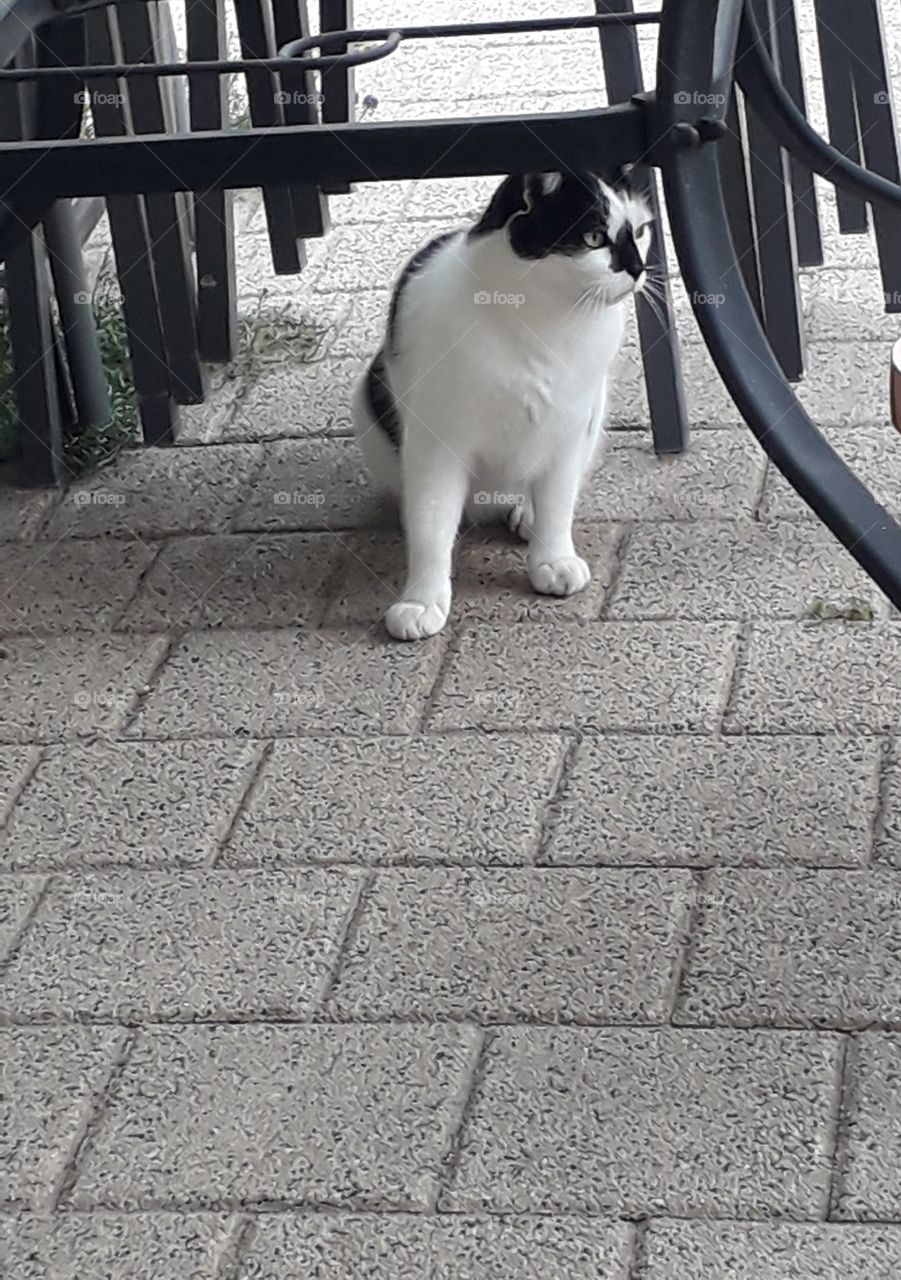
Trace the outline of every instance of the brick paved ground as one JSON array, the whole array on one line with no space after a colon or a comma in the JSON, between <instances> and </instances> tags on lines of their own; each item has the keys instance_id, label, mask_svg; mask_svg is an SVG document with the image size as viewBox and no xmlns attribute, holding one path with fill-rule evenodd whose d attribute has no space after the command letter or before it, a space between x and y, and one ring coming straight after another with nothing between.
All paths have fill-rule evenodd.
<instances>
[{"instance_id":1,"label":"brick paved ground","mask_svg":"<svg viewBox=\"0 0 901 1280\"><path fill-rule=\"evenodd\" d=\"M416 648L388 644L378 623L400 573L398 539L368 495L348 432L347 389L382 321L391 273L417 243L479 203L488 183L398 184L334 201L336 229L302 281L267 278L264 227L256 201L241 202L241 270L249 312L263 288L327 329L317 364L285 352L254 383L228 382L187 424L179 449L131 454L63 496L2 493L4 681L0 736L0 1273L11 1280L294 1280L822 1280L896 1280L901 1263L901 627L892 610L766 464L713 377L680 295L695 440L687 456L662 462L651 452L634 348L623 359L611 449L585 500L579 538L595 568L592 589L562 605L529 595L518 545L472 536L463 548L450 633ZM899 326L884 317L871 244L830 236L830 268L803 279L812 348L804 400L895 509L901 509L901 444L886 425L888 344ZM460 58L450 49L406 54L369 72L383 116L576 100L584 56L557 39ZM855 596L872 606L872 622L805 621L814 600L843 605ZM428 12L468 14L464 0Z\"/></svg>"}]
</instances>

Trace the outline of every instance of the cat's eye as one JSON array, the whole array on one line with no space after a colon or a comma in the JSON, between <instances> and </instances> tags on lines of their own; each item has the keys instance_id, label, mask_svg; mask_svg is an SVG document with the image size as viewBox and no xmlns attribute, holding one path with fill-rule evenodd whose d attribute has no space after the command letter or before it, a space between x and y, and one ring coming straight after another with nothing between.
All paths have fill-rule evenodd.
<instances>
[{"instance_id":1,"label":"cat's eye","mask_svg":"<svg viewBox=\"0 0 901 1280\"><path fill-rule=\"evenodd\" d=\"M590 249L597 249L603 246L606 242L606 237L603 231L597 230L592 230L584 233L582 237L584 245Z\"/></svg>"},{"instance_id":2,"label":"cat's eye","mask_svg":"<svg viewBox=\"0 0 901 1280\"><path fill-rule=\"evenodd\" d=\"M650 232L652 227L652 222L648 221L640 226L637 231L635 237L636 239L640 239Z\"/></svg>"}]
</instances>

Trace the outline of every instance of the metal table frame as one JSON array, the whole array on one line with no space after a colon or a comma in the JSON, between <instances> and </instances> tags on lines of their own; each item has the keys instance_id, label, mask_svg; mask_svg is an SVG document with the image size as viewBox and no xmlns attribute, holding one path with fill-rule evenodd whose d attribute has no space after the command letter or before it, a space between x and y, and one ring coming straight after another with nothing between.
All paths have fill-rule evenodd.
<instances>
[{"instance_id":1,"label":"metal table frame","mask_svg":"<svg viewBox=\"0 0 901 1280\"><path fill-rule=\"evenodd\" d=\"M603 109L552 115L390 123L288 123L265 134L211 129L198 136L103 137L87 142L70 138L0 142L0 257L20 246L60 197L200 191L202 197L225 187L271 186L273 175L289 171L320 191L346 189L347 183L416 178L575 168L600 170L640 162L660 169L679 264L700 328L725 384L748 424L775 464L896 605L901 605L901 529L825 440L790 388L800 353L773 340L781 331L771 318L780 299L753 298L754 274L736 271L734 192L724 193L718 150L728 148L736 87L799 173L824 175L845 193L844 217L859 218L859 204L872 203L887 220L901 212L901 190L892 174L862 169L851 138L842 152L815 135L803 115L789 74L783 83L759 21L774 16L783 0L666 0L660 15L633 15L628 0L599 0L600 16L558 23L623 30L659 19L661 26L657 89ZM389 55L403 41L479 32L553 28L555 20L358 31L331 31L314 42L305 37L292 45L293 58L193 64L205 73L244 65L246 70L334 75L361 61ZM184 74L185 66L147 68L115 63L45 71L45 77ZM816 260L816 237L804 208L794 214L807 260ZM756 279L762 293L772 284L762 255ZM34 78L34 72L6 71L3 79ZM724 296L721 306L703 305L710 293ZM42 14L41 0L24 0L28 8ZM363 50L352 47L363 41L377 43ZM312 57L314 44L327 56Z\"/></svg>"}]
</instances>

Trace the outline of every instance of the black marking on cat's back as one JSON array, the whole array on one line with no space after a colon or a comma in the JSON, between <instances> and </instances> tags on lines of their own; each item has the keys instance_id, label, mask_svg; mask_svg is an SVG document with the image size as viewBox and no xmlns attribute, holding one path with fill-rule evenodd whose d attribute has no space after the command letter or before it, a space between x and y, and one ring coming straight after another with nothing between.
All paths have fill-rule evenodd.
<instances>
[{"instance_id":1,"label":"black marking on cat's back","mask_svg":"<svg viewBox=\"0 0 901 1280\"><path fill-rule=\"evenodd\" d=\"M395 285L391 300L387 325L387 351L393 356L397 356L397 321L399 304L403 291L414 275L418 274L429 261L452 239L460 233L451 231L440 235L421 247L405 265ZM378 354L384 357L384 350Z\"/></svg>"},{"instance_id":2,"label":"black marking on cat's back","mask_svg":"<svg viewBox=\"0 0 901 1280\"><path fill-rule=\"evenodd\" d=\"M382 347L373 359L367 371L365 387L369 408L376 425L382 430L394 448L399 450L401 438L401 421L396 399L390 385L385 365L385 353Z\"/></svg>"}]
</instances>

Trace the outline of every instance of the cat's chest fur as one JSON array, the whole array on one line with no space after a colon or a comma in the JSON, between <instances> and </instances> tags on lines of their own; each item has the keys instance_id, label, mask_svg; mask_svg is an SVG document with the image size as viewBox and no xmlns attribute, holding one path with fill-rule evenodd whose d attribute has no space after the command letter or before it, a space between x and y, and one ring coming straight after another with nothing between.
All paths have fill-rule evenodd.
<instances>
[{"instance_id":1,"label":"cat's chest fur","mask_svg":"<svg viewBox=\"0 0 901 1280\"><path fill-rule=\"evenodd\" d=\"M398 318L397 357L391 372L394 385L411 418L426 427L440 424L441 438L476 461L485 480L513 479L530 468L562 438L583 426L588 431L611 365L621 345L624 320L623 307L591 308L561 289L551 264L518 262L506 253L493 253L491 244L472 246L464 242L441 255L429 269L408 283Z\"/></svg>"}]
</instances>

